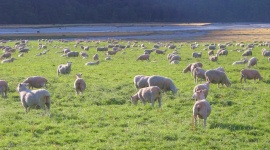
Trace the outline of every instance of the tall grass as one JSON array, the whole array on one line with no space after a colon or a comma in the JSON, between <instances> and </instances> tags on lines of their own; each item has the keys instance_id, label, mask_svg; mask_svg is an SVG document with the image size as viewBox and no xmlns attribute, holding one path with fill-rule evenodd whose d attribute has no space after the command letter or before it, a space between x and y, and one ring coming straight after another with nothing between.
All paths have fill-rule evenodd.
<instances>
[{"instance_id":1,"label":"tall grass","mask_svg":"<svg viewBox=\"0 0 270 150\"><path fill-rule=\"evenodd\" d=\"M0 79L7 81L9 86L8 97L0 100L0 149L270 149L270 138L269 87L270 79L269 70L270 64L261 54L262 47L255 46L252 54L260 60L254 68L260 71L265 80L258 82L248 80L246 84L240 84L240 70L247 67L245 65L231 66L233 62L241 59L241 52L232 51L240 47L232 46L228 47L229 56L220 56L218 62L209 62L203 42L195 51L203 51L203 57L196 59L191 57L192 51L188 43L183 43L182 48L178 42L174 42L179 50L182 59L178 65L170 65L165 55L151 54L150 61L135 61L138 56L143 53L143 49L136 47L126 49L118 53L109 61L104 60L105 56L104 52L98 52L101 60L100 64L96 66L84 66L85 62L92 61L91 57L96 53L95 46L107 46L107 42L103 41L98 44L94 42L84 42L80 44L91 46L88 59L59 57L62 55L54 52L61 51L65 46L74 51L82 51L79 46L74 48L75 41L65 42L60 42L56 40L51 43L40 42L47 45L50 51L46 55L38 56L34 55L42 51L38 49L38 40L29 41L27 46L31 50L22 57L17 57L18 52L11 54L18 59L11 63L0 65ZM192 127L192 109L194 102L191 98L193 87L196 85L190 73L183 74L182 70L190 63L201 61L204 69L212 69L221 66L225 68L226 73L233 85L228 88L224 87L218 88L216 84L211 84L208 99L212 108L212 112L207 121L207 129L203 130L203 121L200 120L195 128ZM163 93L162 108L158 108L157 103L153 109L150 104L144 106L141 102L135 107L129 100L136 90L133 84L133 77L138 74L147 75L161 75L171 78L180 91L174 96L170 92ZM16 90L17 85L27 77L36 75L45 76L50 83L47 88L52 97L51 116L44 115L44 111L32 109L27 115L25 113ZM73 85L76 73L82 73L87 85L86 90L83 95L75 95ZM70 74L57 77L56 70L58 65L72 60L72 70ZM138 41L144 44L151 49L155 43L150 41ZM16 41L10 41L2 45L8 45L13 47ZM119 44L127 45L127 41L119 41ZM173 51L168 49L167 54Z\"/></svg>"}]
</instances>

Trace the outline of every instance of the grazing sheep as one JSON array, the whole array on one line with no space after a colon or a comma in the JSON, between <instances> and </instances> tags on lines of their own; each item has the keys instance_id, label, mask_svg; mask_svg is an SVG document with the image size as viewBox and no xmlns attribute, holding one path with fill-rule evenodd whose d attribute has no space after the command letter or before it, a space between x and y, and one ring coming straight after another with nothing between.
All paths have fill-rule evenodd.
<instances>
[{"instance_id":1,"label":"grazing sheep","mask_svg":"<svg viewBox=\"0 0 270 150\"><path fill-rule=\"evenodd\" d=\"M71 68L72 62L67 62L67 64L60 64L57 69L57 74L59 77L59 74L69 74L71 70Z\"/></svg>"},{"instance_id":2,"label":"grazing sheep","mask_svg":"<svg viewBox=\"0 0 270 150\"><path fill-rule=\"evenodd\" d=\"M84 58L87 58L88 56L89 55L85 52L80 52L80 56Z\"/></svg>"},{"instance_id":3,"label":"grazing sheep","mask_svg":"<svg viewBox=\"0 0 270 150\"><path fill-rule=\"evenodd\" d=\"M136 75L133 80L134 84L134 86L138 89L146 87L150 86L148 84L148 80L150 76L138 75Z\"/></svg>"},{"instance_id":4,"label":"grazing sheep","mask_svg":"<svg viewBox=\"0 0 270 150\"><path fill-rule=\"evenodd\" d=\"M0 90L2 97L3 98L7 97L8 85L6 81L4 80L0 80Z\"/></svg>"},{"instance_id":5,"label":"grazing sheep","mask_svg":"<svg viewBox=\"0 0 270 150\"><path fill-rule=\"evenodd\" d=\"M197 83L198 82L198 78L199 78L201 79L201 83L203 78L205 81L205 72L207 72L203 69L199 67L197 67L193 69L192 74L194 78L194 82Z\"/></svg>"},{"instance_id":6,"label":"grazing sheep","mask_svg":"<svg viewBox=\"0 0 270 150\"><path fill-rule=\"evenodd\" d=\"M7 52L3 54L0 56L0 60L1 59L5 58L6 59L11 57L11 53L9 52Z\"/></svg>"},{"instance_id":7,"label":"grazing sheep","mask_svg":"<svg viewBox=\"0 0 270 150\"><path fill-rule=\"evenodd\" d=\"M216 70L209 70L205 72L206 81L214 84L218 84L218 88L220 83L221 84L223 85L224 83L227 87L231 86L231 83L227 77L227 76L224 72Z\"/></svg>"},{"instance_id":8,"label":"grazing sheep","mask_svg":"<svg viewBox=\"0 0 270 150\"><path fill-rule=\"evenodd\" d=\"M265 56L270 56L270 51L265 49L262 49L262 56L267 57Z\"/></svg>"},{"instance_id":9,"label":"grazing sheep","mask_svg":"<svg viewBox=\"0 0 270 150\"><path fill-rule=\"evenodd\" d=\"M192 55L192 57L197 58L201 58L202 54L202 52L196 53L197 52L193 52Z\"/></svg>"},{"instance_id":10,"label":"grazing sheep","mask_svg":"<svg viewBox=\"0 0 270 150\"><path fill-rule=\"evenodd\" d=\"M156 54L165 54L166 52L166 50L155 50Z\"/></svg>"},{"instance_id":11,"label":"grazing sheep","mask_svg":"<svg viewBox=\"0 0 270 150\"><path fill-rule=\"evenodd\" d=\"M194 105L193 108L193 126L197 125L196 124L196 121L197 117L201 119L204 119L204 128L206 128L206 124L207 116L208 118L211 112L211 107L209 102L205 99L203 90L198 91L194 92L193 97L194 98L197 100Z\"/></svg>"},{"instance_id":12,"label":"grazing sheep","mask_svg":"<svg viewBox=\"0 0 270 150\"><path fill-rule=\"evenodd\" d=\"M248 62L248 58L246 57L245 57L240 61L235 61L232 65L244 64Z\"/></svg>"},{"instance_id":13,"label":"grazing sheep","mask_svg":"<svg viewBox=\"0 0 270 150\"><path fill-rule=\"evenodd\" d=\"M28 53L29 49L21 49L20 48L19 53Z\"/></svg>"},{"instance_id":14,"label":"grazing sheep","mask_svg":"<svg viewBox=\"0 0 270 150\"><path fill-rule=\"evenodd\" d=\"M140 55L136 60L136 61L140 60L144 61L142 60L148 60L149 62L149 59L150 55L148 54L142 54L144 55Z\"/></svg>"},{"instance_id":15,"label":"grazing sheep","mask_svg":"<svg viewBox=\"0 0 270 150\"><path fill-rule=\"evenodd\" d=\"M93 60L99 60L99 56L100 55L96 54L93 56Z\"/></svg>"},{"instance_id":16,"label":"grazing sheep","mask_svg":"<svg viewBox=\"0 0 270 150\"><path fill-rule=\"evenodd\" d=\"M143 53L148 54L150 54L155 50L151 49L153 50L147 49L143 51L145 52Z\"/></svg>"},{"instance_id":17,"label":"grazing sheep","mask_svg":"<svg viewBox=\"0 0 270 150\"><path fill-rule=\"evenodd\" d=\"M178 55L174 55L176 54L172 55L171 60L170 58L170 63L175 60L176 60L180 61L181 59L182 58Z\"/></svg>"},{"instance_id":18,"label":"grazing sheep","mask_svg":"<svg viewBox=\"0 0 270 150\"><path fill-rule=\"evenodd\" d=\"M85 63L86 67L88 65L98 65L100 63L98 59L96 62L89 62Z\"/></svg>"},{"instance_id":19,"label":"grazing sheep","mask_svg":"<svg viewBox=\"0 0 270 150\"><path fill-rule=\"evenodd\" d=\"M13 58L6 59L1 62L2 63L9 63L14 61L16 59L12 57Z\"/></svg>"},{"instance_id":20,"label":"grazing sheep","mask_svg":"<svg viewBox=\"0 0 270 150\"><path fill-rule=\"evenodd\" d=\"M23 83L27 83L29 88L29 89L46 87L47 89L46 83L47 85L47 79L41 76L31 76L29 77L23 81Z\"/></svg>"},{"instance_id":21,"label":"grazing sheep","mask_svg":"<svg viewBox=\"0 0 270 150\"><path fill-rule=\"evenodd\" d=\"M252 56L252 50L247 50L243 52L242 56Z\"/></svg>"},{"instance_id":22,"label":"grazing sheep","mask_svg":"<svg viewBox=\"0 0 270 150\"><path fill-rule=\"evenodd\" d=\"M69 57L78 57L79 56L79 52L71 51L67 53L66 56Z\"/></svg>"},{"instance_id":23,"label":"grazing sheep","mask_svg":"<svg viewBox=\"0 0 270 150\"><path fill-rule=\"evenodd\" d=\"M30 108L34 108L39 109L41 108L45 110L45 114L46 112L46 106L49 111L50 111L50 105L51 103L50 94L47 90L43 89L33 90L27 89L27 84L25 83L19 83L17 87L17 91L18 91L20 95L20 99L22 104L25 109L25 111L26 113L30 111Z\"/></svg>"},{"instance_id":24,"label":"grazing sheep","mask_svg":"<svg viewBox=\"0 0 270 150\"><path fill-rule=\"evenodd\" d=\"M78 96L79 92L80 92L82 95L86 87L86 83L85 82L82 78L82 74L76 74L76 79L74 83L74 85L75 91Z\"/></svg>"},{"instance_id":25,"label":"grazing sheep","mask_svg":"<svg viewBox=\"0 0 270 150\"><path fill-rule=\"evenodd\" d=\"M216 45L209 45L208 48L210 50L215 50L216 49Z\"/></svg>"},{"instance_id":26,"label":"grazing sheep","mask_svg":"<svg viewBox=\"0 0 270 150\"><path fill-rule=\"evenodd\" d=\"M244 77L244 81L246 84L246 79L250 79L248 80L254 79L254 83L256 80L257 79L259 79L259 81L263 79L263 78L260 74L258 70L247 69L243 69L240 71L241 77L240 81L242 84L242 80Z\"/></svg>"},{"instance_id":27,"label":"grazing sheep","mask_svg":"<svg viewBox=\"0 0 270 150\"><path fill-rule=\"evenodd\" d=\"M257 67L257 58L253 57L249 59L251 60L248 61L248 68L252 67L250 66L255 66L256 65Z\"/></svg>"},{"instance_id":28,"label":"grazing sheep","mask_svg":"<svg viewBox=\"0 0 270 150\"><path fill-rule=\"evenodd\" d=\"M108 47L97 47L96 49L97 53L99 51L108 51Z\"/></svg>"},{"instance_id":29,"label":"grazing sheep","mask_svg":"<svg viewBox=\"0 0 270 150\"><path fill-rule=\"evenodd\" d=\"M227 56L228 54L228 50L222 50L216 54L219 55L217 56L223 55Z\"/></svg>"},{"instance_id":30,"label":"grazing sheep","mask_svg":"<svg viewBox=\"0 0 270 150\"><path fill-rule=\"evenodd\" d=\"M218 55L217 54L214 56L209 56L209 60L213 62L216 62L218 59Z\"/></svg>"},{"instance_id":31,"label":"grazing sheep","mask_svg":"<svg viewBox=\"0 0 270 150\"><path fill-rule=\"evenodd\" d=\"M131 95L131 100L133 104L137 105L138 101L138 99L139 101L140 99L145 106L146 102L150 102L152 105L153 108L154 106L154 104L156 100L158 100L159 106L160 108L161 106L161 102L162 96L161 92L162 92L160 88L157 86L151 86L149 87L141 88L137 93L132 96Z\"/></svg>"},{"instance_id":32,"label":"grazing sheep","mask_svg":"<svg viewBox=\"0 0 270 150\"><path fill-rule=\"evenodd\" d=\"M165 92L170 90L170 92L171 90L173 94L176 94L178 90L171 79L166 77L154 75L155 76L151 76L147 79L149 80L147 81L149 86L157 86Z\"/></svg>"},{"instance_id":33,"label":"grazing sheep","mask_svg":"<svg viewBox=\"0 0 270 150\"><path fill-rule=\"evenodd\" d=\"M196 85L193 89L194 94L196 91L203 90L205 98L207 98L208 92L210 88L209 84L210 86L210 84L211 83L207 82L203 84L200 84Z\"/></svg>"},{"instance_id":34,"label":"grazing sheep","mask_svg":"<svg viewBox=\"0 0 270 150\"><path fill-rule=\"evenodd\" d=\"M214 51L213 50L209 50L208 52L208 56L214 55Z\"/></svg>"},{"instance_id":35,"label":"grazing sheep","mask_svg":"<svg viewBox=\"0 0 270 150\"><path fill-rule=\"evenodd\" d=\"M197 67L201 67L202 69L203 64L199 62L197 62L195 63L189 64L183 71L183 73L187 73L189 70L192 74L193 69Z\"/></svg>"},{"instance_id":36,"label":"grazing sheep","mask_svg":"<svg viewBox=\"0 0 270 150\"><path fill-rule=\"evenodd\" d=\"M115 51L107 51L106 55L114 55L119 51L117 50Z\"/></svg>"}]
</instances>

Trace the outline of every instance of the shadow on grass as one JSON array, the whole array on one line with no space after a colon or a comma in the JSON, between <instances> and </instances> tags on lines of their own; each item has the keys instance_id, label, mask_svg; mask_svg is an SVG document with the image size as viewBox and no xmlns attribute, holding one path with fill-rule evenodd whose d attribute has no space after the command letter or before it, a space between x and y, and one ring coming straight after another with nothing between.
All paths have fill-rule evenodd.
<instances>
[{"instance_id":1,"label":"shadow on grass","mask_svg":"<svg viewBox=\"0 0 270 150\"><path fill-rule=\"evenodd\" d=\"M222 123L211 123L210 128L211 129L219 128L223 129L227 129L231 131L245 130L249 130L256 129L258 128L248 125L238 124Z\"/></svg>"}]
</instances>

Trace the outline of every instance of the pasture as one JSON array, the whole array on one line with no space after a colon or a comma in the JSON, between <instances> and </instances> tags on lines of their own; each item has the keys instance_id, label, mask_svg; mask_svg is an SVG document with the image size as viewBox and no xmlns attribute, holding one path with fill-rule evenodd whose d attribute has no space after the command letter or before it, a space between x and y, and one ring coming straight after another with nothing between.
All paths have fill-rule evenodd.
<instances>
[{"instance_id":1,"label":"pasture","mask_svg":"<svg viewBox=\"0 0 270 150\"><path fill-rule=\"evenodd\" d=\"M150 53L150 61L136 61L137 57L143 53L145 48L135 47L126 48L113 55L111 60L104 60L105 56L104 52L96 52L96 47L108 46L108 41L82 41L75 47L76 41L63 42L55 39L51 42L44 40L30 40L26 47L30 50L22 57L18 57L18 50L11 55L17 59L10 63L0 64L0 79L8 81L9 89L6 98L0 98L0 149L270 149L270 102L269 95L270 83L269 64L267 57L263 57L261 53L262 48L269 48L256 43L253 54L258 60L258 65L251 68L259 70L264 79L260 81L247 80L247 83L240 83L240 69L247 68L247 64L231 66L233 62L242 59L241 52L237 52L236 49L246 50L242 47L235 46L237 42L232 42L232 46L225 48L229 51L228 56L219 56L218 61L214 62L209 61L205 44L212 42L199 42L199 46L192 51L188 42L172 42L181 57L180 63L172 65L167 59L167 54L174 51L164 46L170 42L162 41L161 51L167 49L166 55ZM207 99L212 107L212 112L207 121L206 129L203 128L203 120L199 119L195 128L192 127L192 108L195 101L191 98L195 84L191 73L183 73L183 69L189 64L195 62L201 62L205 70L216 68L220 66L224 68L227 75L232 84L231 87L222 87L218 88L216 84L211 84ZM158 102L153 109L150 103L144 105L139 101L137 107L130 102L130 96L138 91L133 84L133 76L140 75L159 75L171 78L179 91L175 96L171 92L163 93L162 107L158 109ZM20 102L19 94L16 90L17 85L29 76L42 76L48 79L49 84L47 89L51 95L51 116L45 115L43 110L32 110L26 114ZM76 95L73 86L77 73L82 73L82 77L86 83L86 91L81 95ZM73 51L84 51L90 56L85 59L81 57L61 57L62 53L55 53L63 50L63 48L69 48ZM57 76L57 66L66 62L71 61L72 65L70 74ZM84 66L86 62L93 61L92 57L95 53L99 53L100 64L92 66ZM144 44L147 49L152 49L156 42L150 41L137 41L139 45ZM46 49L39 49L39 43L46 45L49 51L45 55L35 56ZM202 58L192 58L192 52L201 52ZM2 45L14 47L16 40L0 44ZM90 46L89 51L82 50L79 46ZM119 40L118 44L126 46L128 42ZM130 40L131 46L136 41ZM254 42L246 42L246 44Z\"/></svg>"}]
</instances>

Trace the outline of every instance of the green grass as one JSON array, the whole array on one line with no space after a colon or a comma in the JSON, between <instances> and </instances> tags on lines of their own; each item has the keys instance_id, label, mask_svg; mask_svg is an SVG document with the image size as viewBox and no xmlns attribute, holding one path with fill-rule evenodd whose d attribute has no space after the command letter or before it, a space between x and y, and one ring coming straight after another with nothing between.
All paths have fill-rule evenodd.
<instances>
[{"instance_id":1,"label":"green grass","mask_svg":"<svg viewBox=\"0 0 270 150\"><path fill-rule=\"evenodd\" d=\"M144 52L142 48L128 48L124 50L125 54L118 53L109 61L104 60L105 56L104 52L98 52L101 63L96 66L84 66L85 62L92 61L92 56L96 53L95 46L107 46L107 42L103 41L98 44L94 42L84 42L80 45L94 46L87 52L90 56L88 59L59 57L62 55L56 52L67 46L74 51L82 51L79 46L75 48L75 41L64 43L56 40L52 43L40 42L47 45L49 51L45 56L34 56L43 50L38 50L38 40L29 41L27 46L31 50L22 57L17 57L18 52L11 54L18 59L11 63L0 65L0 79L8 81L9 86L8 97L4 99L0 97L0 149L270 149L270 134L269 87L270 79L269 70L270 64L261 54L262 47L255 46L252 54L259 59L258 65L253 68L259 70L265 80L257 82L248 79L246 84L240 84L240 70L247 67L245 65L231 66L233 62L241 59L241 53L232 51L240 47L228 46L229 56L220 56L218 62L210 62L202 42L195 51L203 51L203 57L196 59L191 57L192 51L188 43L184 43L180 48L180 43L175 42L182 58L179 65L170 65L165 55L151 54L150 61L135 61L138 56ZM231 88L222 87L217 89L217 85L211 84L208 99L212 108L212 112L207 121L206 131L203 127L203 120L200 120L195 128L192 127L192 109L194 102L191 98L193 88L195 84L190 73L184 74L182 71L189 63L201 61L205 70L216 68L220 66L224 67L228 77L232 83ZM128 98L136 92L133 82L133 77L138 74L147 75L161 75L171 78L180 91L174 96L170 92L163 94L162 107L160 110L156 102L154 109L150 104L144 106L141 102L135 107ZM51 116L45 115L43 110L32 110L26 115L20 102L19 94L16 90L17 85L27 77L37 75L46 77L50 83L47 89L52 95ZM76 73L82 73L87 85L86 90L83 95L76 95L73 86ZM68 61L73 61L71 74L56 76L57 66ZM139 44L144 43L149 50L155 43L150 41L139 41ZM9 45L13 47L16 41L10 41L2 45ZM127 41L119 41L120 44L127 45ZM167 54L173 51L167 49ZM162 50L167 48L161 46Z\"/></svg>"}]
</instances>

